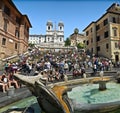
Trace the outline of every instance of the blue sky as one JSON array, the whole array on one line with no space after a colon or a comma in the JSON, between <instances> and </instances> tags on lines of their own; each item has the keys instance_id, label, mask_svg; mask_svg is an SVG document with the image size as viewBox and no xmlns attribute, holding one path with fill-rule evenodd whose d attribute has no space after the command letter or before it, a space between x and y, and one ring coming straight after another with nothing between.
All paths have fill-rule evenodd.
<instances>
[{"instance_id":1,"label":"blue sky","mask_svg":"<svg viewBox=\"0 0 120 113\"><path fill-rule=\"evenodd\" d=\"M41 34L45 35L46 33L46 24L48 20L52 21L54 25L61 21L64 23L64 31L65 39L71 35L74 31L75 27L79 29L79 33L81 33L85 27L87 27L92 21L96 21L97 20L105 13L107 8L111 6L112 4L116 2L120 4L120 2L117 1L119 0L13 0L14 3L20 12L27 15L32 25L32 28L30 28L30 34Z\"/></svg>"}]
</instances>

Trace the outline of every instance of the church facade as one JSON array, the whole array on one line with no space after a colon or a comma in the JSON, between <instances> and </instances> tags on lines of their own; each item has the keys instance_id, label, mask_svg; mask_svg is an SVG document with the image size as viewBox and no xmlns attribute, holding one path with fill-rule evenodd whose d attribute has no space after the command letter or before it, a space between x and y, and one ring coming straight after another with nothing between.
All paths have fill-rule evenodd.
<instances>
[{"instance_id":1,"label":"church facade","mask_svg":"<svg viewBox=\"0 0 120 113\"><path fill-rule=\"evenodd\" d=\"M50 21L49 20L46 24L46 34L44 35L30 35L29 38L29 43L30 43L41 46L64 46L64 24L61 22L60 21L56 27L56 23L54 26L53 23Z\"/></svg>"}]
</instances>

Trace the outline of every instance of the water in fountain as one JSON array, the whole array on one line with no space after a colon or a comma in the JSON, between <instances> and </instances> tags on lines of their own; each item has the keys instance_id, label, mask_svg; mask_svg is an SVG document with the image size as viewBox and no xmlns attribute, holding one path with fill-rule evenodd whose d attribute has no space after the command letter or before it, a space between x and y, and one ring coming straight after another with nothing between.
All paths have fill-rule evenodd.
<instances>
[{"instance_id":1,"label":"water in fountain","mask_svg":"<svg viewBox=\"0 0 120 113\"><path fill-rule=\"evenodd\" d=\"M0 108L0 113L4 113L2 112L9 113L7 111L11 110L12 111L13 111L18 108L19 109L26 108L26 111L28 107L30 107L34 109L34 113L41 113L41 111L38 103L37 102L36 97L32 96L33 97L29 97L19 101L11 104L2 108ZM24 113L22 111L18 113ZM15 112L14 111L14 113L15 113Z\"/></svg>"},{"instance_id":2,"label":"water in fountain","mask_svg":"<svg viewBox=\"0 0 120 113\"><path fill-rule=\"evenodd\" d=\"M71 92L68 92L68 97L74 101L76 105L78 103L94 104L103 103L107 103L111 102L120 101L120 84L117 84L113 82L109 82L107 83L106 84L107 90L101 91L99 91L99 84L85 84L81 86L74 87Z\"/></svg>"}]
</instances>

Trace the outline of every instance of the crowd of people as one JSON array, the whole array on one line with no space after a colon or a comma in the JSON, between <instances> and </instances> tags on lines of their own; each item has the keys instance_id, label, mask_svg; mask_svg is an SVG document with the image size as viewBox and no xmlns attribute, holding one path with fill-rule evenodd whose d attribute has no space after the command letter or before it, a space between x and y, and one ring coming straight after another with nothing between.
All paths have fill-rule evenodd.
<instances>
[{"instance_id":1,"label":"crowd of people","mask_svg":"<svg viewBox=\"0 0 120 113\"><path fill-rule=\"evenodd\" d=\"M14 79L14 72L15 74L18 70L23 74L29 76L41 75L40 79L45 82L46 85L49 82L59 81L64 80L66 75L67 75L68 78L70 74L71 76L72 74L73 78L79 76L82 78L86 70L86 68L91 68L93 71L94 75L95 75L97 71L101 71L101 70L105 71L111 70L114 65L111 61L111 60L99 58L100 57L95 57L95 56L91 58L86 56L85 52L80 53L75 51L68 51L64 52L58 51L60 52L54 52L50 51L38 56L37 62L34 62L34 58L32 62L31 63L32 54L31 56L27 56L27 58L21 62L17 63L10 63L10 61L7 61L5 64L5 72L1 77L0 82L0 86L2 86L3 92L6 92L11 85L14 85L16 89L20 87L18 81Z\"/></svg>"},{"instance_id":2,"label":"crowd of people","mask_svg":"<svg viewBox=\"0 0 120 113\"><path fill-rule=\"evenodd\" d=\"M30 59L28 56L28 60L22 64L22 66L21 70L25 73L27 73L27 75L31 75L30 73L34 72L32 71L34 70L41 74L41 79L47 81L45 82L50 82L64 80L65 75L67 75L68 78L70 74L71 76L72 74L73 78L78 77L78 76L82 78L86 70L86 68L91 68L93 71L93 75L96 75L96 72L101 70L106 71L111 70L114 65L111 61L111 60L101 58L97 57L88 58L85 52L80 53L75 51L58 52L54 52L50 51L51 52L46 52L45 54L41 55L40 56L36 63L31 63L29 59Z\"/></svg>"},{"instance_id":3,"label":"crowd of people","mask_svg":"<svg viewBox=\"0 0 120 113\"><path fill-rule=\"evenodd\" d=\"M27 73L27 75L31 75L31 74L33 71L34 70L38 72L38 73L42 73L44 79L45 78L47 77L47 81L51 82L55 81L59 81L64 80L64 76L70 74L72 74L74 76L81 76L81 78L84 72L85 74L85 70L84 66L85 67L83 63L82 64L79 58L79 52L77 55L74 51L74 53L70 52L49 52L43 55L43 56L41 55L36 63L31 63L29 59L31 58L28 58L28 60L24 62L23 62L21 70L23 73ZM79 71L79 74L75 73L78 71Z\"/></svg>"},{"instance_id":4,"label":"crowd of people","mask_svg":"<svg viewBox=\"0 0 120 113\"><path fill-rule=\"evenodd\" d=\"M4 68L4 72L3 73L0 77L0 85L2 89L3 92L6 93L12 85L16 88L19 88L20 86L19 82L18 81L14 79L14 74L17 72L18 68L18 63L16 62L15 64L14 62L12 63L9 61L8 60L5 64Z\"/></svg>"}]
</instances>

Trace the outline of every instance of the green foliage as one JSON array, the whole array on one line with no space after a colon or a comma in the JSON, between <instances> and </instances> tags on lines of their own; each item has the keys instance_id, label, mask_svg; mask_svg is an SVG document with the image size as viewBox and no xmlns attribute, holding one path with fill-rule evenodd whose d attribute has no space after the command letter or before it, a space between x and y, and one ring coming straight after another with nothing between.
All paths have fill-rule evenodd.
<instances>
[{"instance_id":1,"label":"green foliage","mask_svg":"<svg viewBox=\"0 0 120 113\"><path fill-rule=\"evenodd\" d=\"M70 46L71 44L71 42L69 38L67 38L65 42L65 46Z\"/></svg>"},{"instance_id":2,"label":"green foliage","mask_svg":"<svg viewBox=\"0 0 120 113\"><path fill-rule=\"evenodd\" d=\"M31 43L30 43L27 45L31 48L32 48L36 45Z\"/></svg>"},{"instance_id":3,"label":"green foliage","mask_svg":"<svg viewBox=\"0 0 120 113\"><path fill-rule=\"evenodd\" d=\"M85 44L83 43L78 43L77 46L78 49L84 49L85 48Z\"/></svg>"}]
</instances>

